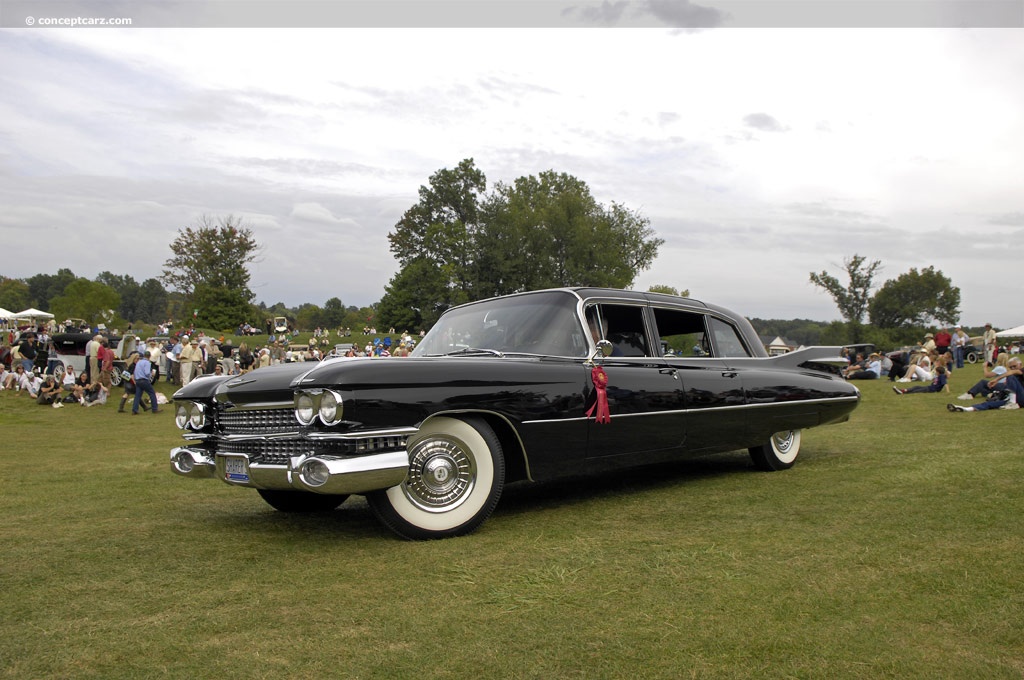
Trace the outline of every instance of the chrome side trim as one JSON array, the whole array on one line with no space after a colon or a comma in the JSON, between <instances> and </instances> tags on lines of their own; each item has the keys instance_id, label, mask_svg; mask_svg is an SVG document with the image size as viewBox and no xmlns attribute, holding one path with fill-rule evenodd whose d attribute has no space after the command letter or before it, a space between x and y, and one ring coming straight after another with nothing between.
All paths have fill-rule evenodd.
<instances>
[{"instance_id":1,"label":"chrome side trim","mask_svg":"<svg viewBox=\"0 0 1024 680\"><path fill-rule=\"evenodd\" d=\"M710 407L697 409L680 409L641 413L611 414L612 419L695 413L705 413L711 411L729 411L747 409L758 409L791 405L859 401L860 396L850 396L822 399L785 401L769 402L765 403ZM522 424L548 424L560 422L571 422L592 419L587 417L571 417L573 418L522 421Z\"/></svg>"}]
</instances>

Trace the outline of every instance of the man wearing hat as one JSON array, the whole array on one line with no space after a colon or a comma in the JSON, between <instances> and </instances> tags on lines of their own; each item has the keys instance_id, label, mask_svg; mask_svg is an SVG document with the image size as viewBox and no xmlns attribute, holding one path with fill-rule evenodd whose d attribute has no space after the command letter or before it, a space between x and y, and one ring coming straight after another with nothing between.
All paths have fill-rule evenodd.
<instances>
[{"instance_id":1,"label":"man wearing hat","mask_svg":"<svg viewBox=\"0 0 1024 680\"><path fill-rule=\"evenodd\" d=\"M984 357L986 362L990 363L994 363L996 359L995 355L997 343L997 336L995 331L990 323L986 323L983 336L984 348Z\"/></svg>"},{"instance_id":2,"label":"man wearing hat","mask_svg":"<svg viewBox=\"0 0 1024 680\"><path fill-rule=\"evenodd\" d=\"M186 386L195 377L194 370L197 364L197 361L201 361L203 356L199 344L198 338L192 337L189 341L188 345L184 346L179 356L181 386Z\"/></svg>"}]
</instances>

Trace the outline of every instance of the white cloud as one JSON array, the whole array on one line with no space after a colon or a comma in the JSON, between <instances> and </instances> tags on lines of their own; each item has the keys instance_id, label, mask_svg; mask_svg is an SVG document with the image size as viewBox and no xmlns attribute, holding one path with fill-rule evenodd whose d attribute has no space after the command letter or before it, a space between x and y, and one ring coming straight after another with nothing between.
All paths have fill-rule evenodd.
<instances>
[{"instance_id":1,"label":"white cloud","mask_svg":"<svg viewBox=\"0 0 1024 680\"><path fill-rule=\"evenodd\" d=\"M964 322L1015 325L1021 321L990 288L991 272L1018 264L1005 240L1020 237L1024 210L1018 167L1024 146L1024 46L1017 31L728 29L686 33L623 29L143 30L0 31L0 203L0 237L9 246L4 275L22 277L65 267L90 278L105 269L142 278L158 275L176 231L203 216L241 215L266 248L252 276L258 299L292 305L340 296L347 305L375 302L396 268L386 236L433 172L472 156L491 183L551 169L579 176L602 202L618 201L645 214L666 243L652 269L638 277L637 288L664 282L757 317L837 318L831 299L807 282L808 272L830 269L854 252L885 262L884 277L934 264L963 289ZM35 256L34 232L78 247L42 260ZM132 257L110 258L88 244L112 239Z\"/></svg>"}]
</instances>

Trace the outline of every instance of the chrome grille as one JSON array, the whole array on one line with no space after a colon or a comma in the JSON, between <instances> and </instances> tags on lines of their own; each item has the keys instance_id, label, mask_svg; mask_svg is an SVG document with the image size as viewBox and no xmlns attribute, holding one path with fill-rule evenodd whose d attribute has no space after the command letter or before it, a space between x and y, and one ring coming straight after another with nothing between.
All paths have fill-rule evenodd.
<instances>
[{"instance_id":1,"label":"chrome grille","mask_svg":"<svg viewBox=\"0 0 1024 680\"><path fill-rule=\"evenodd\" d=\"M224 433L233 434L271 434L281 432L295 431L299 425L292 408L261 409L229 409L219 412L218 421L221 429Z\"/></svg>"},{"instance_id":2,"label":"chrome grille","mask_svg":"<svg viewBox=\"0 0 1024 680\"><path fill-rule=\"evenodd\" d=\"M401 436L393 437L374 437L356 440L325 440L287 439L240 441L221 444L219 448L221 452L243 453L249 456L250 462L273 465L288 465L291 457L303 455L318 455L344 457L351 457L406 449L407 437Z\"/></svg>"}]
</instances>

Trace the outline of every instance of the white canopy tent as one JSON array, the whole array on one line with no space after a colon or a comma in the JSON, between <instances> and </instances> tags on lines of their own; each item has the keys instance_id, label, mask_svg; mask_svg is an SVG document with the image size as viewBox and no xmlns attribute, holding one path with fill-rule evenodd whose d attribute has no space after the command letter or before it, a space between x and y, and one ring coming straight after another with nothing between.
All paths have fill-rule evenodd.
<instances>
[{"instance_id":1,"label":"white canopy tent","mask_svg":"<svg viewBox=\"0 0 1024 680\"><path fill-rule=\"evenodd\" d=\"M1024 325L1023 325L997 332L997 337L1003 338L1024 337Z\"/></svg>"},{"instance_id":2,"label":"white canopy tent","mask_svg":"<svg viewBox=\"0 0 1024 680\"><path fill-rule=\"evenodd\" d=\"M33 308L29 308L13 315L18 318L26 318L34 320L41 319L49 320L55 318L52 314Z\"/></svg>"},{"instance_id":3,"label":"white canopy tent","mask_svg":"<svg viewBox=\"0 0 1024 680\"><path fill-rule=\"evenodd\" d=\"M15 318L15 315L11 312L1 307L0 308L0 320L5 320Z\"/></svg>"}]
</instances>

